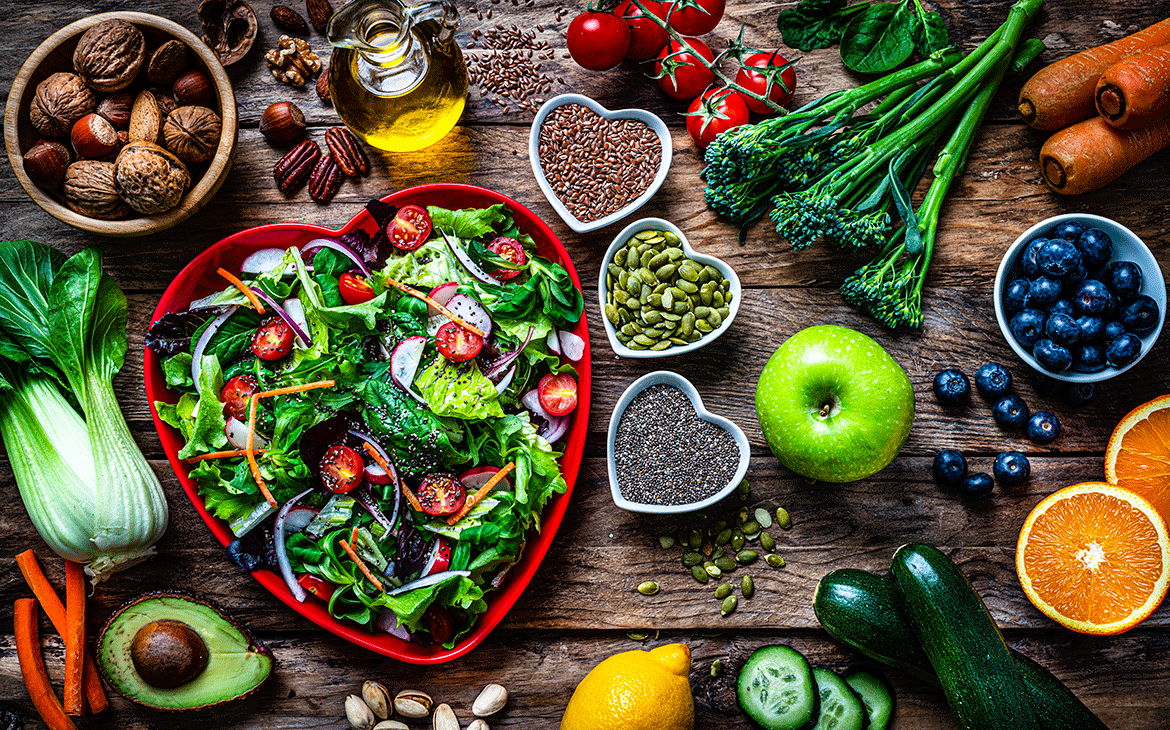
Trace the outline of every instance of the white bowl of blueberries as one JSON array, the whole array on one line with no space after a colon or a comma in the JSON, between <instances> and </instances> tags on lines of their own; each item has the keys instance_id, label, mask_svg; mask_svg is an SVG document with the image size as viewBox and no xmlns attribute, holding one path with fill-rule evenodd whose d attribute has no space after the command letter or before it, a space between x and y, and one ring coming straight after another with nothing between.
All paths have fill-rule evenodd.
<instances>
[{"instance_id":1,"label":"white bowl of blueberries","mask_svg":"<svg viewBox=\"0 0 1170 730\"><path fill-rule=\"evenodd\" d=\"M1008 249L999 266L994 287L994 306L999 326L1009 345L1031 368L1059 380L1076 383L1093 383L1110 379L1133 367L1153 347L1165 320L1166 292L1164 277L1156 260L1146 244L1127 228L1107 218L1089 214L1064 214L1041 221L1024 232Z\"/></svg>"}]
</instances>

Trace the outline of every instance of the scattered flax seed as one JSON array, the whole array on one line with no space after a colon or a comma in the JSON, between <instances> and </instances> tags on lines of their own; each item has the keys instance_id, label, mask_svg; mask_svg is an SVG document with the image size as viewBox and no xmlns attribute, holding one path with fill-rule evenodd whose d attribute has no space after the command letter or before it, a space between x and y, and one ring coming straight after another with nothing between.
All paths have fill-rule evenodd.
<instances>
[{"instance_id":1,"label":"scattered flax seed","mask_svg":"<svg viewBox=\"0 0 1170 730\"><path fill-rule=\"evenodd\" d=\"M467 53L466 60L470 82L478 84L482 96L489 99L488 94L509 98L518 103L510 106L498 98L490 98L504 109L504 114L512 108L521 108L535 113L538 107L527 100L532 96L546 93L552 89L553 80L529 60L535 51L542 54L555 52L547 42L538 40L535 31L525 31L514 25L509 29L500 24L496 24L494 28L485 30L480 34L477 53Z\"/></svg>"}]
</instances>

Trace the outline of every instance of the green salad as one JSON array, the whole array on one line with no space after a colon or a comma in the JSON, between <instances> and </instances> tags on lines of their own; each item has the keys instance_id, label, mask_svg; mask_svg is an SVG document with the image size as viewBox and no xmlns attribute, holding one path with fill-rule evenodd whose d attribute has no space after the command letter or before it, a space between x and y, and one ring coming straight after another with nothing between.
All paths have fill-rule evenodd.
<instances>
[{"instance_id":1,"label":"green salad","mask_svg":"<svg viewBox=\"0 0 1170 730\"><path fill-rule=\"evenodd\" d=\"M233 561L247 570L277 569L297 601L324 600L331 615L410 640L452 647L487 608L484 598L522 554L527 530L539 530L542 509L553 495L567 491L555 444L566 435L578 401L575 362L582 358L585 342L570 332L584 311L581 293L563 267L538 255L532 237L520 231L506 206L458 210L371 202L367 208L379 227L286 249L263 249L249 256L239 271L223 271L224 289L154 322L146 338L178 400L153 404L160 419L179 431L184 442L178 456L191 464L190 474L209 513L229 523L237 539L228 548Z\"/></svg>"}]
</instances>

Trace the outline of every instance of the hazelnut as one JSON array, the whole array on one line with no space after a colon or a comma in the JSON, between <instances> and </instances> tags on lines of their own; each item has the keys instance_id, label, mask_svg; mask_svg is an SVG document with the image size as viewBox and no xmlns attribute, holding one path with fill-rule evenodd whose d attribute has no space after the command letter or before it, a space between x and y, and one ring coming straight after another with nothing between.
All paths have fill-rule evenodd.
<instances>
[{"instance_id":1,"label":"hazelnut","mask_svg":"<svg viewBox=\"0 0 1170 730\"><path fill-rule=\"evenodd\" d=\"M63 182L66 171L71 161L70 151L60 142L42 140L37 143L23 155L23 166L26 173L31 180L39 186L47 188L55 188Z\"/></svg>"},{"instance_id":2,"label":"hazelnut","mask_svg":"<svg viewBox=\"0 0 1170 730\"><path fill-rule=\"evenodd\" d=\"M125 130L129 128L134 98L129 91L120 91L104 98L97 104L96 112L111 122L116 129Z\"/></svg>"},{"instance_id":3,"label":"hazelnut","mask_svg":"<svg viewBox=\"0 0 1170 730\"><path fill-rule=\"evenodd\" d=\"M40 133L48 137L61 138L68 137L73 126L79 119L94 111L96 104L96 97L80 77L73 73L54 73L37 85L30 107L30 120L34 128Z\"/></svg>"},{"instance_id":4,"label":"hazelnut","mask_svg":"<svg viewBox=\"0 0 1170 730\"><path fill-rule=\"evenodd\" d=\"M163 130L163 137L166 148L187 164L204 162L211 159L219 145L223 125L218 115L211 109L199 106L183 106L178 108L167 117Z\"/></svg>"},{"instance_id":5,"label":"hazelnut","mask_svg":"<svg viewBox=\"0 0 1170 730\"><path fill-rule=\"evenodd\" d=\"M118 150L119 144L118 133L109 120L95 113L91 113L80 120L75 124L71 132L71 140L73 147L79 158L88 159L99 159L107 156Z\"/></svg>"},{"instance_id":6,"label":"hazelnut","mask_svg":"<svg viewBox=\"0 0 1170 730\"><path fill-rule=\"evenodd\" d=\"M179 106L195 106L214 107L217 97L216 92L209 77L201 71L193 70L179 76L174 83L172 91Z\"/></svg>"},{"instance_id":7,"label":"hazelnut","mask_svg":"<svg viewBox=\"0 0 1170 730\"><path fill-rule=\"evenodd\" d=\"M170 210L178 204L190 184L190 176L185 166L175 155L155 144L144 141L132 141L121 150L113 165L113 181L116 191L131 208L145 215L154 215Z\"/></svg>"},{"instance_id":8,"label":"hazelnut","mask_svg":"<svg viewBox=\"0 0 1170 730\"><path fill-rule=\"evenodd\" d=\"M268 142L274 145L286 145L302 136L306 128L305 118L302 111L294 104L288 101L281 101L270 105L264 112L260 121L259 130L264 135Z\"/></svg>"},{"instance_id":9,"label":"hazelnut","mask_svg":"<svg viewBox=\"0 0 1170 730\"><path fill-rule=\"evenodd\" d=\"M114 186L114 163L94 160L80 160L73 163L67 168L63 185L63 191L66 202L71 209L84 216L106 220L114 220L125 216L130 211Z\"/></svg>"},{"instance_id":10,"label":"hazelnut","mask_svg":"<svg viewBox=\"0 0 1170 730\"><path fill-rule=\"evenodd\" d=\"M188 57L188 51L186 45L180 41L172 39L158 48L151 57L147 69L147 78L151 83L162 84L172 84L187 67Z\"/></svg>"},{"instance_id":11,"label":"hazelnut","mask_svg":"<svg viewBox=\"0 0 1170 730\"><path fill-rule=\"evenodd\" d=\"M101 22L87 30L80 38L73 55L73 62L76 71L90 87L100 92L112 92L124 88L134 81L146 60L146 46L144 37L138 28L124 20L114 19Z\"/></svg>"}]
</instances>

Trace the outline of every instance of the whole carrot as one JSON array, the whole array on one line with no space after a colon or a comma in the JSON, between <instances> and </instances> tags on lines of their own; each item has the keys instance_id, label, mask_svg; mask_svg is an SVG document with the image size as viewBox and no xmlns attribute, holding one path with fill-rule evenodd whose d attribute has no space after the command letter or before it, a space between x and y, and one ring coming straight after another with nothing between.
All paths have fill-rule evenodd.
<instances>
[{"instance_id":1,"label":"whole carrot","mask_svg":"<svg viewBox=\"0 0 1170 730\"><path fill-rule=\"evenodd\" d=\"M1107 69L1098 82L1096 89L1096 107L1101 116L1114 127L1125 130L1131 130L1146 126L1170 113L1170 45L1164 45L1126 58Z\"/></svg>"},{"instance_id":2,"label":"whole carrot","mask_svg":"<svg viewBox=\"0 0 1170 730\"><path fill-rule=\"evenodd\" d=\"M1154 153L1170 145L1170 117L1143 128L1129 131L1115 129L1102 118L1097 116L1066 128L1052 135L1044 144L1040 153L1041 170L1046 183L1057 192L1072 195L1093 191L1109 183Z\"/></svg>"},{"instance_id":3,"label":"whole carrot","mask_svg":"<svg viewBox=\"0 0 1170 730\"><path fill-rule=\"evenodd\" d=\"M1021 89L1018 108L1025 121L1034 128L1044 130L1057 130L1095 115L1095 92L1098 79L1109 67L1126 58L1154 47L1170 44L1170 18L1110 44L1089 49L1051 64L1037 72Z\"/></svg>"}]
</instances>

